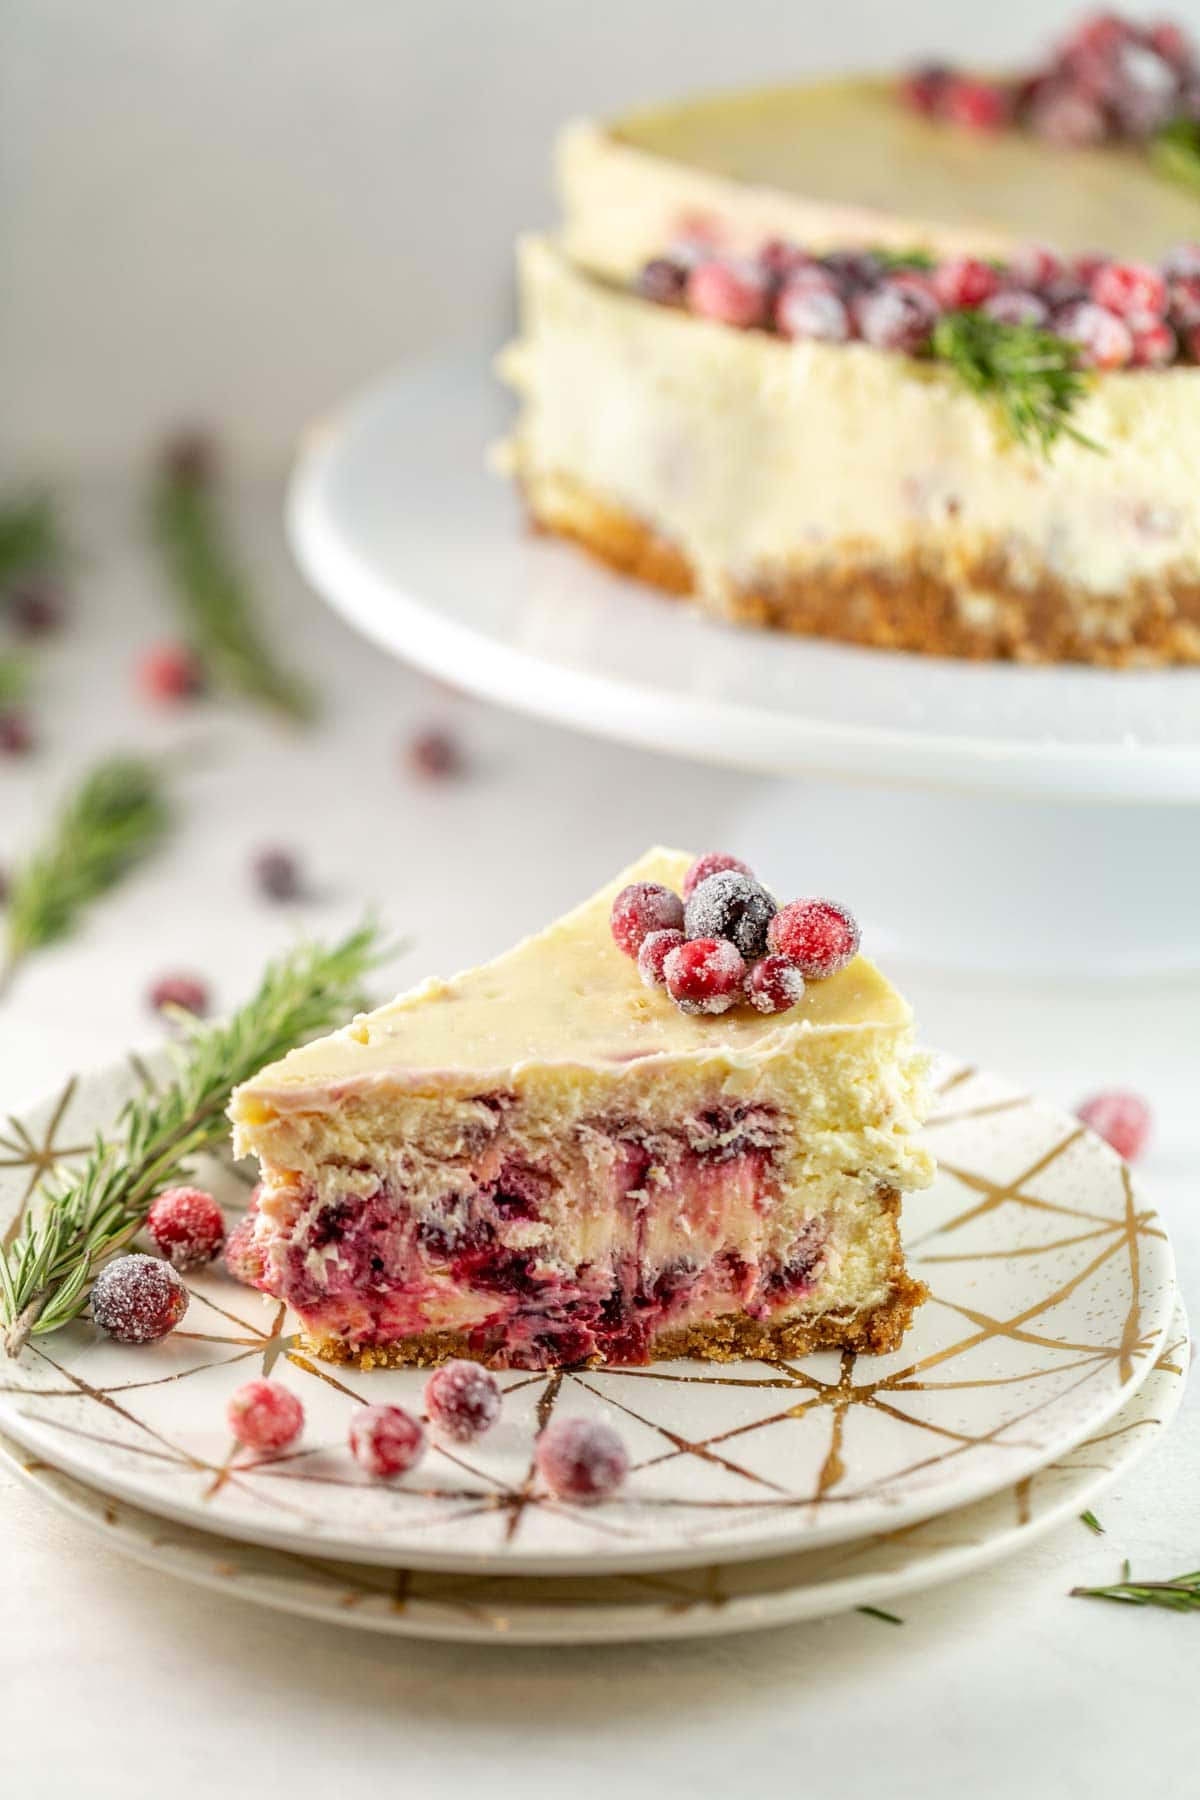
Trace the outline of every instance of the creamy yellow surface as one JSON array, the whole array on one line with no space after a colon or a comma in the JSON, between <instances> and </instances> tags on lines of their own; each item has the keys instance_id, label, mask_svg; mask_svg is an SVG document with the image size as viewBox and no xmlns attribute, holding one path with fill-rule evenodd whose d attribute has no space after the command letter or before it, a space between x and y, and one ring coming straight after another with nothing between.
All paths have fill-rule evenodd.
<instances>
[{"instance_id":1,"label":"creamy yellow surface","mask_svg":"<svg viewBox=\"0 0 1200 1800\"><path fill-rule=\"evenodd\" d=\"M899 103L891 80L849 80L708 96L634 112L606 123L583 121L567 128L558 145L558 171L568 247L581 260L610 274L627 274L670 242L690 213L722 225L734 247L749 247L770 234L792 235L817 247L870 243L996 250L1013 241L1044 241L1070 251L1102 249L1126 255L1158 256L1171 245L1200 236L1200 197L1155 173L1135 146L1059 149L1017 132L973 133L928 122Z\"/></svg>"},{"instance_id":2,"label":"creamy yellow surface","mask_svg":"<svg viewBox=\"0 0 1200 1800\"><path fill-rule=\"evenodd\" d=\"M1017 577L1034 584L1047 573L1096 596L1094 616L1081 615L1083 627L1120 638L1122 596L1129 584L1165 571L1200 570L1200 517L1195 472L1200 466L1200 368L1120 373L1096 378L1074 421L1104 454L1062 437L1049 460L1012 442L992 405L967 392L949 370L860 344L791 343L763 332L745 332L641 300L576 268L548 239L530 238L520 248L522 338L502 358L501 371L523 400L510 458L542 518L567 523L578 490L635 515L682 550L697 572L700 599L718 612L728 608L734 587L829 564L891 563L919 553L951 580L989 552L1001 552ZM993 599L964 580L959 605L973 623L986 623Z\"/></svg>"}]
</instances>

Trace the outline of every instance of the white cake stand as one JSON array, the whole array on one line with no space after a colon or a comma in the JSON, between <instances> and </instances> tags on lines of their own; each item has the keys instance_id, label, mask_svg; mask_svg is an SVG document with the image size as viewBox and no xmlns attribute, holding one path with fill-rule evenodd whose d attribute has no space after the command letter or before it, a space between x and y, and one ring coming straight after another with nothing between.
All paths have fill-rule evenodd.
<instances>
[{"instance_id":1,"label":"white cake stand","mask_svg":"<svg viewBox=\"0 0 1200 1800\"><path fill-rule=\"evenodd\" d=\"M878 946L957 966L1134 975L1200 967L1200 671L1110 672L1071 667L1028 668L886 653L725 627L636 583L612 576L570 547L527 531L512 490L484 467L485 446L504 430L507 408L479 351L412 364L379 382L308 436L288 499L290 537L301 567L322 595L356 627L388 651L487 699L596 734L747 772L736 818L714 816L712 841L758 860L781 888L841 892L855 900Z\"/></svg>"}]
</instances>

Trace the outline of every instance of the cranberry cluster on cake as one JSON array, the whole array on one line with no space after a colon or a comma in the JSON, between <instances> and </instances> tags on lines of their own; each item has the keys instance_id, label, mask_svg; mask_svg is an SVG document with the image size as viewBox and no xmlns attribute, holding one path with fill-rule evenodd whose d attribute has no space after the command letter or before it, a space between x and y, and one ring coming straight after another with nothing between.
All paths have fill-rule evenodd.
<instances>
[{"instance_id":1,"label":"cranberry cluster on cake","mask_svg":"<svg viewBox=\"0 0 1200 1800\"><path fill-rule=\"evenodd\" d=\"M793 1353L821 1344L878 1350L895 1347L923 1291L906 1273L898 1234L901 1192L928 1184L932 1167L913 1137L926 1101L908 1006L848 940L849 918L782 908L729 857L701 860L663 850L651 852L582 906L490 964L422 987L265 1070L233 1097L236 1150L257 1155L263 1169L249 1266L259 1287L290 1302L317 1354L367 1365L469 1357L501 1368ZM662 983L645 969L652 930L686 934L689 920L708 937L682 936L663 959ZM711 956L721 967L716 980L697 965Z\"/></svg>"}]
</instances>

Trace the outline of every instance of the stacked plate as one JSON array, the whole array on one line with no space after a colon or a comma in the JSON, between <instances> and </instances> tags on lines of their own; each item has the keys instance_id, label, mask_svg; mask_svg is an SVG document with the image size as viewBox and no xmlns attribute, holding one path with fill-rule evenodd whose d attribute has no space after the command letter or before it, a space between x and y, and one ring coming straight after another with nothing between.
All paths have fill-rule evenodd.
<instances>
[{"instance_id":1,"label":"stacked plate","mask_svg":"<svg viewBox=\"0 0 1200 1800\"><path fill-rule=\"evenodd\" d=\"M909 1262L932 1291L899 1353L879 1359L830 1354L778 1361L504 1373L501 1422L470 1448L433 1443L419 1468L399 1483L371 1483L346 1451L347 1416L364 1400L421 1408L419 1371L357 1372L320 1364L303 1353L285 1310L212 1269L188 1277L192 1301L181 1328L157 1345L129 1348L101 1339L86 1321L39 1339L0 1371L0 1453L49 1498L139 1560L282 1609L400 1635L533 1642L591 1642L722 1633L876 1605L995 1560L1088 1506L1165 1428L1179 1403L1188 1339L1167 1234L1116 1156L1080 1126L994 1077L943 1061L929 1139L941 1167L936 1187L907 1204ZM11 1235L38 1181L108 1125L144 1073L125 1065L85 1079L0 1131L0 1232ZM621 1431L634 1469L620 1496L590 1508L553 1499L536 1481L532 1448L549 1416L601 1413ZM237 1385L262 1372L286 1380L303 1398L307 1427L298 1447L273 1459L255 1458L229 1440L224 1403ZM246 1203L239 1175L214 1163L202 1175L231 1210Z\"/></svg>"}]
</instances>

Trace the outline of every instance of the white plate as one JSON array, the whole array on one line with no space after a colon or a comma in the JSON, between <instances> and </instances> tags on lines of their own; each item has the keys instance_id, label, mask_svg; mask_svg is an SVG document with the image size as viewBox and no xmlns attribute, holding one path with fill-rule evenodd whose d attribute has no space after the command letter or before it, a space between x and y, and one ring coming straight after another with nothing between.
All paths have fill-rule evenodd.
<instances>
[{"instance_id":1,"label":"white plate","mask_svg":"<svg viewBox=\"0 0 1200 1800\"><path fill-rule=\"evenodd\" d=\"M444 1574L404 1569L371 1569L259 1548L188 1528L110 1499L0 1436L0 1455L51 1502L101 1534L111 1546L146 1564L233 1596L321 1620L404 1637L532 1644L582 1644L715 1635L826 1617L857 1607L879 1606L1002 1559L1084 1510L1152 1447L1180 1405L1189 1356L1186 1318L1178 1303L1164 1347L1145 1380L1098 1436L1034 1475L982 1501L905 1530L784 1557L658 1574L541 1578Z\"/></svg>"},{"instance_id":2,"label":"white plate","mask_svg":"<svg viewBox=\"0 0 1200 1800\"><path fill-rule=\"evenodd\" d=\"M1200 797L1200 670L1122 671L970 663L870 650L722 626L632 581L612 576L566 545L528 533L510 487L484 469L484 447L503 430L508 408L480 352L451 354L399 370L312 433L294 478L289 507L292 547L317 589L360 630L393 653L484 697L570 726L707 761L776 774L817 772L1055 797L1196 802Z\"/></svg>"},{"instance_id":3,"label":"white plate","mask_svg":"<svg viewBox=\"0 0 1200 1800\"><path fill-rule=\"evenodd\" d=\"M656 1569L769 1555L902 1527L1022 1480L1097 1430L1126 1399L1156 1358L1173 1310L1173 1258L1163 1228L1111 1151L1073 1121L986 1075L945 1064L930 1139L943 1167L935 1189L908 1202L905 1229L914 1266L933 1291L898 1354L873 1359L828 1353L776 1363L690 1364L502 1376L506 1401L499 1425L470 1450L434 1448L414 1475L390 1485L362 1478L346 1449L347 1416L364 1399L420 1406L423 1376L414 1369L360 1373L321 1365L302 1354L283 1308L214 1271L188 1277L193 1300L181 1328L156 1346L121 1347L81 1320L0 1368L0 1427L28 1448L98 1488L168 1517L260 1543L387 1565L531 1574ZM0 1231L11 1228L31 1182L61 1146L79 1145L109 1122L140 1077L125 1063L76 1084L62 1101L35 1107L0 1146ZM588 1508L553 1501L531 1473L535 1434L550 1413L603 1413L620 1427L634 1466L625 1490L607 1504ZM229 1393L260 1371L282 1376L302 1395L308 1423L299 1448L261 1460L233 1444L223 1418ZM246 1193L236 1177L214 1165L202 1174L226 1202Z\"/></svg>"}]
</instances>

